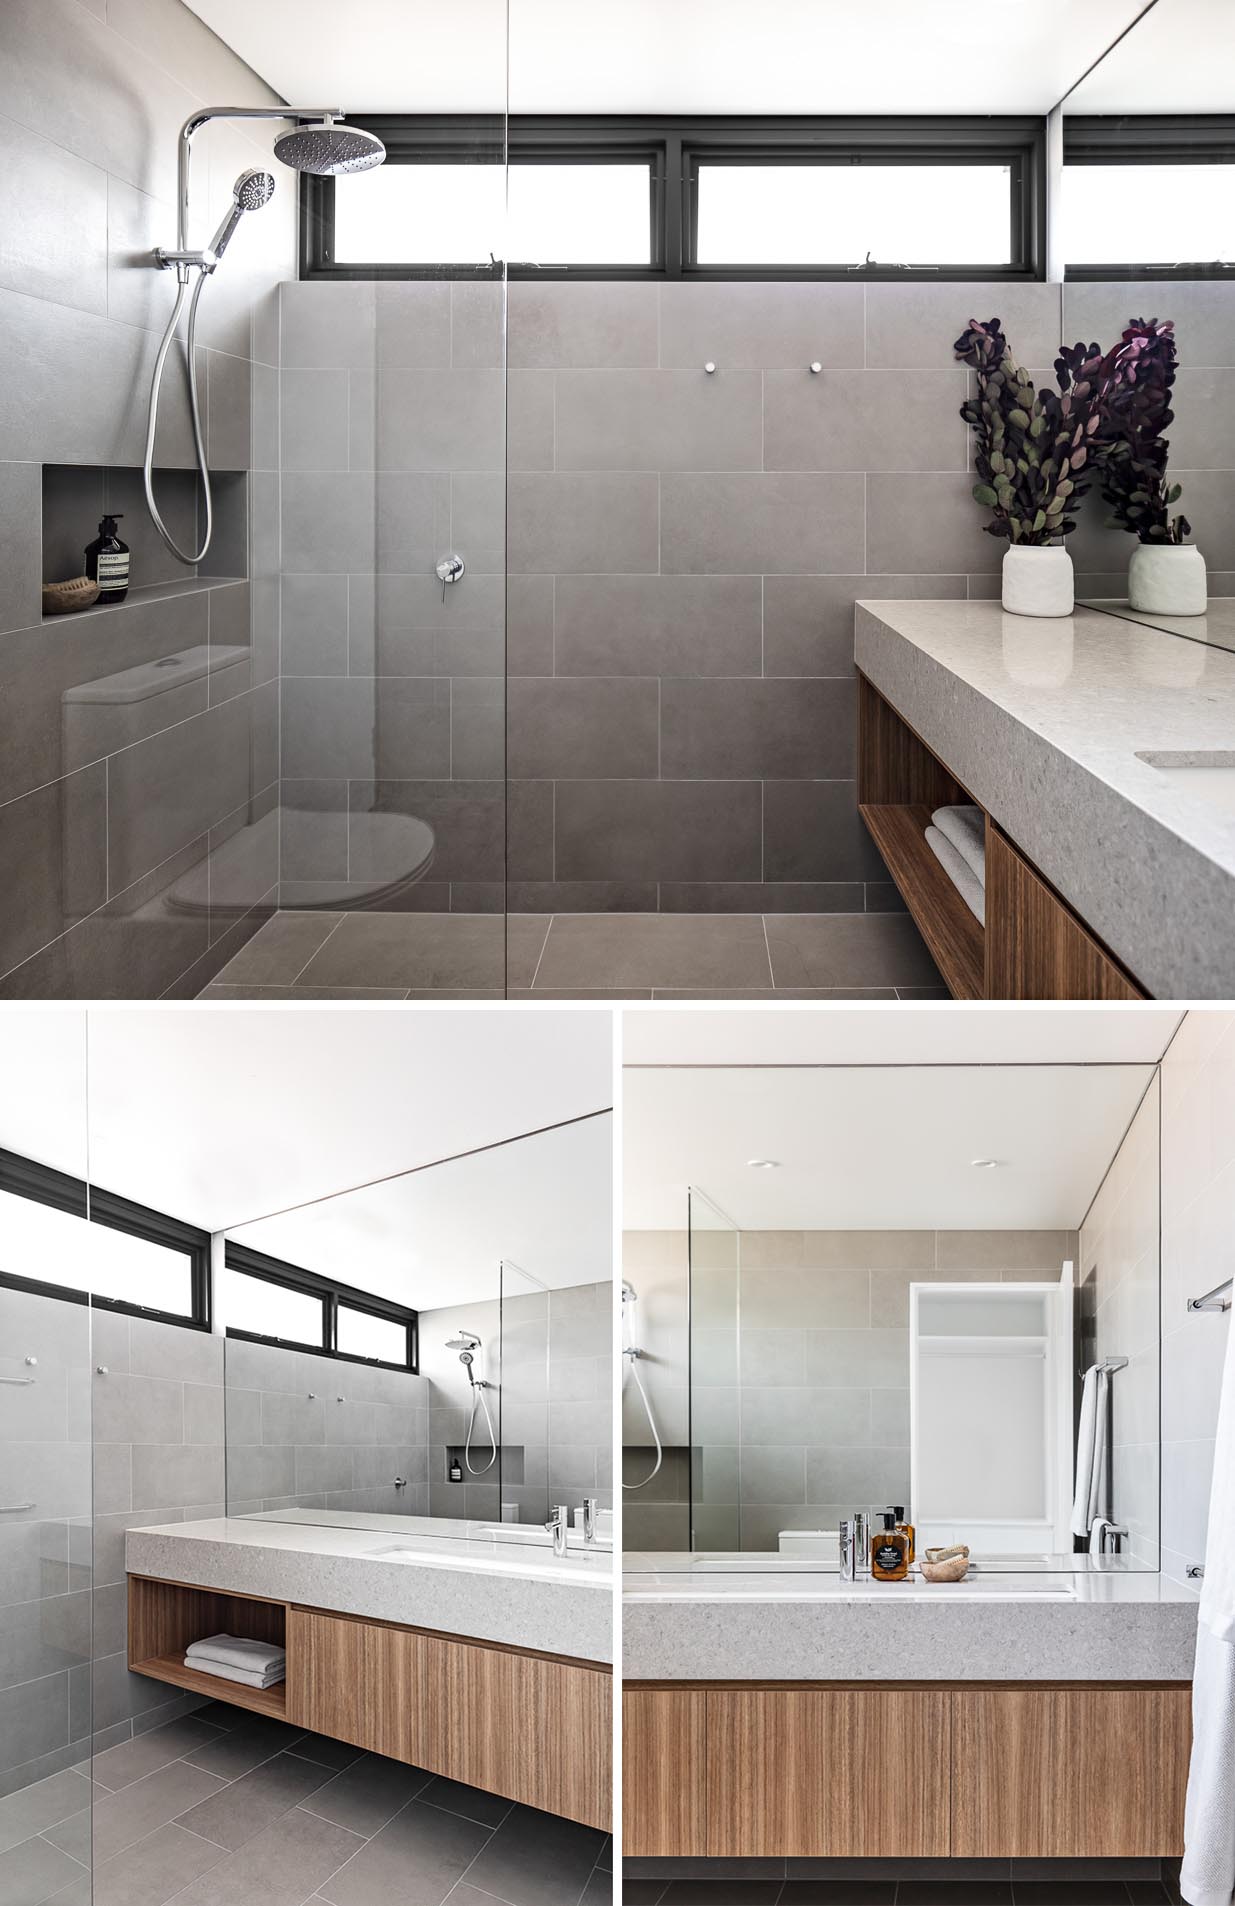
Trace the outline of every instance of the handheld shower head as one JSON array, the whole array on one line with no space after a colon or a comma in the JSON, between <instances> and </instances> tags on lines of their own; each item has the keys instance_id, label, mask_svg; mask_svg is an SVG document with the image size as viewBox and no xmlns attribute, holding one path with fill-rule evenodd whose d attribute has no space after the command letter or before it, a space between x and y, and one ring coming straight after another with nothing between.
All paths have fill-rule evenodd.
<instances>
[{"instance_id":1,"label":"handheld shower head","mask_svg":"<svg viewBox=\"0 0 1235 1906\"><path fill-rule=\"evenodd\" d=\"M240 175L233 189L233 204L206 251L213 263L208 269L213 269L222 258L244 214L262 208L270 201L275 189L275 180L270 173L257 169L250 169Z\"/></svg>"},{"instance_id":2,"label":"handheld shower head","mask_svg":"<svg viewBox=\"0 0 1235 1906\"><path fill-rule=\"evenodd\" d=\"M273 149L275 157L299 172L328 178L367 170L382 164L386 157L386 150L381 140L368 131L340 123L334 115L326 114L321 120L301 124L275 138Z\"/></svg>"}]
</instances>

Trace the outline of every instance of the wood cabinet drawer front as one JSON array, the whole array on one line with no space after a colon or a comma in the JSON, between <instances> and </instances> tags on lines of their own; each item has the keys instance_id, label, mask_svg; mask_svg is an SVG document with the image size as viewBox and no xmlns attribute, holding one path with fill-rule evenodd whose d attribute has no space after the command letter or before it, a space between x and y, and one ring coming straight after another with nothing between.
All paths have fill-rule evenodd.
<instances>
[{"instance_id":1,"label":"wood cabinet drawer front","mask_svg":"<svg viewBox=\"0 0 1235 1906\"><path fill-rule=\"evenodd\" d=\"M951 1716L948 1693L929 1690L767 1690L707 1693L707 1853L712 1856L946 1857L949 1851L949 1739Z\"/></svg>"},{"instance_id":2,"label":"wood cabinet drawer front","mask_svg":"<svg viewBox=\"0 0 1235 1906\"><path fill-rule=\"evenodd\" d=\"M425 1661L426 1638L418 1633L292 1608L288 1617L288 1719L293 1723L415 1766L422 1764Z\"/></svg>"},{"instance_id":3,"label":"wood cabinet drawer front","mask_svg":"<svg viewBox=\"0 0 1235 1906\"><path fill-rule=\"evenodd\" d=\"M541 1658L427 1637L426 1641L425 1722L421 1764L446 1776L539 1808L607 1829L611 1818L611 1676L600 1671Z\"/></svg>"},{"instance_id":4,"label":"wood cabinet drawer front","mask_svg":"<svg viewBox=\"0 0 1235 1906\"><path fill-rule=\"evenodd\" d=\"M1131 1000L1145 997L1053 890L994 826L988 826L986 865L986 997L994 999L1088 999Z\"/></svg>"},{"instance_id":5,"label":"wood cabinet drawer front","mask_svg":"<svg viewBox=\"0 0 1235 1906\"><path fill-rule=\"evenodd\" d=\"M953 1693L954 1776L952 1853L954 1857L1167 1857L1182 1853L1182 1828L1190 1736L1190 1691L1184 1687L1165 1689L1086 1688L965 1690Z\"/></svg>"},{"instance_id":6,"label":"wood cabinet drawer front","mask_svg":"<svg viewBox=\"0 0 1235 1906\"><path fill-rule=\"evenodd\" d=\"M706 1705L709 1697L703 1690L641 1689L626 1689L623 1698L623 1850L629 1856L705 1856L708 1851L706 1828Z\"/></svg>"}]
</instances>

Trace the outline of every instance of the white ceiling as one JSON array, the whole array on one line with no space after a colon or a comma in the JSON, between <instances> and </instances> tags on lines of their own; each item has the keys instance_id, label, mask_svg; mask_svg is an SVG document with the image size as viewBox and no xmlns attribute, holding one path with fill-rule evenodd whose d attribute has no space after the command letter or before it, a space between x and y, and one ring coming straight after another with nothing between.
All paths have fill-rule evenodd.
<instances>
[{"instance_id":1,"label":"white ceiling","mask_svg":"<svg viewBox=\"0 0 1235 1906\"><path fill-rule=\"evenodd\" d=\"M676 1229L686 1225L687 1187L701 1188L742 1229L905 1229L1070 1228L1079 1225L1153 1072L1149 1066L943 1066L936 1067L627 1069L623 1078L624 1222L627 1229ZM778 1159L778 1170L751 1169L751 1158ZM972 1159L998 1159L995 1170L974 1169Z\"/></svg>"},{"instance_id":2,"label":"white ceiling","mask_svg":"<svg viewBox=\"0 0 1235 1906\"><path fill-rule=\"evenodd\" d=\"M622 1014L623 1061L627 1065L982 1064L1156 1061L1162 1056L1182 1016L1176 1008L1066 1005L972 1007L958 1013L950 1003L936 1007L887 1009L877 1006L820 1010L788 1007L671 1010L629 1007Z\"/></svg>"},{"instance_id":3,"label":"white ceiling","mask_svg":"<svg viewBox=\"0 0 1235 1906\"><path fill-rule=\"evenodd\" d=\"M94 1183L215 1231L296 1204L605 1108L612 1103L610 1015L604 1011L406 1005L396 1013L352 1008L157 1007L11 1008L3 1014L3 1092L0 1096L0 1145L80 1176L86 1169L85 1079L89 1073L89 1175Z\"/></svg>"},{"instance_id":4,"label":"white ceiling","mask_svg":"<svg viewBox=\"0 0 1235 1906\"><path fill-rule=\"evenodd\" d=\"M612 1277L612 1116L606 1115L245 1226L230 1233L242 1244L421 1309L498 1297L501 1261L507 1260L548 1288L603 1281ZM507 1277L507 1287L520 1294L529 1287L519 1277Z\"/></svg>"},{"instance_id":5,"label":"white ceiling","mask_svg":"<svg viewBox=\"0 0 1235 1906\"><path fill-rule=\"evenodd\" d=\"M512 112L639 113L1045 113L1137 16L1142 0L990 0L981 11L965 0L885 0L878 8L842 0L599 0L509 0L509 105ZM507 99L506 0L306 0L188 0L194 11L287 100L313 105L339 103L353 111L501 111ZM1158 0L1219 20L1229 0ZM1145 73L1129 55L1138 85Z\"/></svg>"},{"instance_id":6,"label":"white ceiling","mask_svg":"<svg viewBox=\"0 0 1235 1906\"><path fill-rule=\"evenodd\" d=\"M1067 100L1068 112L1090 114L1116 113L1229 112L1235 109L1235 7L1230 0L1159 0Z\"/></svg>"}]
</instances>

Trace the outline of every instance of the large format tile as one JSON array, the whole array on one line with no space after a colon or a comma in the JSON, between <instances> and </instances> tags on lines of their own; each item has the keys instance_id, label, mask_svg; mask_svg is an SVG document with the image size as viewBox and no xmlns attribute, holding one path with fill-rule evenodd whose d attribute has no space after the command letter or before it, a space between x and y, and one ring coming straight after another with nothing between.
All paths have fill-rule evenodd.
<instances>
[{"instance_id":1,"label":"large format tile","mask_svg":"<svg viewBox=\"0 0 1235 1906\"><path fill-rule=\"evenodd\" d=\"M661 331L659 360L663 366L701 367L710 360L717 365L717 382L730 370L746 367L758 370L807 367L816 359L827 367L864 365L863 318L865 286L767 280L757 283L668 283L660 288Z\"/></svg>"},{"instance_id":2,"label":"large format tile","mask_svg":"<svg viewBox=\"0 0 1235 1906\"><path fill-rule=\"evenodd\" d=\"M428 990L501 988L506 977L508 924L511 985L530 985L547 923L535 916L512 916L508 923L500 916L420 914L349 914L300 977L304 985L402 986Z\"/></svg>"},{"instance_id":3,"label":"large format tile","mask_svg":"<svg viewBox=\"0 0 1235 1906\"><path fill-rule=\"evenodd\" d=\"M956 366L953 345L972 317L984 322L993 311L1000 315L1012 354L1025 366L1050 365L1055 360L1061 337L1061 285L1053 284L926 283L919 280L909 284L875 283L866 284L866 364L873 369L932 369Z\"/></svg>"},{"instance_id":4,"label":"large format tile","mask_svg":"<svg viewBox=\"0 0 1235 1906\"><path fill-rule=\"evenodd\" d=\"M927 471L968 468L970 435L958 412L967 392L965 370L872 373L866 370L830 370L816 377L803 370L765 374L763 467L768 470Z\"/></svg>"},{"instance_id":5,"label":"large format tile","mask_svg":"<svg viewBox=\"0 0 1235 1906\"><path fill-rule=\"evenodd\" d=\"M91 1906L160 1906L187 1885L228 1856L224 1848L170 1822L108 1860L95 1865Z\"/></svg>"},{"instance_id":6,"label":"large format tile","mask_svg":"<svg viewBox=\"0 0 1235 1906\"><path fill-rule=\"evenodd\" d=\"M74 1883L86 1881L87 1875L82 1862L71 1857L44 1837L31 1837L0 1853L0 1896L8 1906L38 1906ZM88 1844L85 1859L89 1859Z\"/></svg>"},{"instance_id":7,"label":"large format tile","mask_svg":"<svg viewBox=\"0 0 1235 1906\"><path fill-rule=\"evenodd\" d=\"M806 472L677 472L661 479L661 568L667 573L722 574L826 574L852 571L855 551L863 547L864 505L862 484L842 474Z\"/></svg>"},{"instance_id":8,"label":"large format tile","mask_svg":"<svg viewBox=\"0 0 1235 1906\"><path fill-rule=\"evenodd\" d=\"M344 917L338 913L280 913L274 915L218 975L219 982L231 985L249 984L262 986L291 985Z\"/></svg>"},{"instance_id":9,"label":"large format tile","mask_svg":"<svg viewBox=\"0 0 1235 1906\"><path fill-rule=\"evenodd\" d=\"M508 773L521 780L590 777L620 778L658 774L658 720L660 693L656 679L624 677L580 679L513 679L508 685Z\"/></svg>"},{"instance_id":10,"label":"large format tile","mask_svg":"<svg viewBox=\"0 0 1235 1906\"><path fill-rule=\"evenodd\" d=\"M779 778L766 780L763 790L763 876L766 882L859 881L883 879L884 866L857 811L856 784L846 779L794 780ZM777 911L771 890L764 911Z\"/></svg>"},{"instance_id":11,"label":"large format tile","mask_svg":"<svg viewBox=\"0 0 1235 1906\"><path fill-rule=\"evenodd\" d=\"M494 1834L468 1873L469 1883L514 1906L576 1906L604 1844L605 1836L595 1829L523 1806L516 1806Z\"/></svg>"},{"instance_id":12,"label":"large format tile","mask_svg":"<svg viewBox=\"0 0 1235 1906\"><path fill-rule=\"evenodd\" d=\"M105 768L99 763L0 807L0 890L7 896L0 926L0 974L21 963L102 904L106 897L107 855Z\"/></svg>"},{"instance_id":13,"label":"large format tile","mask_svg":"<svg viewBox=\"0 0 1235 1906\"><path fill-rule=\"evenodd\" d=\"M767 985L770 967L762 922L757 916L575 915L554 917L535 978L537 991L594 987L741 987Z\"/></svg>"},{"instance_id":14,"label":"large format tile","mask_svg":"<svg viewBox=\"0 0 1235 1906\"><path fill-rule=\"evenodd\" d=\"M763 664L767 676L845 676L853 673L855 621L854 606L857 599L947 597L965 600L966 578L960 573L948 576L906 575L851 575L818 577L768 576L763 579L764 629Z\"/></svg>"},{"instance_id":15,"label":"large format tile","mask_svg":"<svg viewBox=\"0 0 1235 1906\"><path fill-rule=\"evenodd\" d=\"M196 1805L180 1811L176 1817L181 1826L234 1851L265 1830L332 1779L330 1769L283 1752L227 1784L214 1780L212 1794ZM204 1781L213 1777L198 1773L197 1778Z\"/></svg>"},{"instance_id":16,"label":"large format tile","mask_svg":"<svg viewBox=\"0 0 1235 1906\"><path fill-rule=\"evenodd\" d=\"M652 472L607 472L512 473L509 481L506 543L510 570L515 574L656 572L659 552L658 477Z\"/></svg>"},{"instance_id":17,"label":"large format tile","mask_svg":"<svg viewBox=\"0 0 1235 1906\"><path fill-rule=\"evenodd\" d=\"M300 1906L365 1847L362 1839L342 1828L297 1809L278 1818L177 1895L185 1906Z\"/></svg>"},{"instance_id":18,"label":"large format tile","mask_svg":"<svg viewBox=\"0 0 1235 1906\"><path fill-rule=\"evenodd\" d=\"M400 1906L439 1906L488 1841L489 1829L413 1800L340 1871L320 1888L322 1896L334 1906L388 1906L397 1899Z\"/></svg>"},{"instance_id":19,"label":"large format tile","mask_svg":"<svg viewBox=\"0 0 1235 1906\"><path fill-rule=\"evenodd\" d=\"M422 1770L373 1754L364 1754L304 1802L306 1810L367 1838L375 1834L430 1783L432 1777Z\"/></svg>"},{"instance_id":20,"label":"large format tile","mask_svg":"<svg viewBox=\"0 0 1235 1906\"><path fill-rule=\"evenodd\" d=\"M559 780L555 789L553 850L558 881L760 881L761 871L761 820L763 792L758 780L671 781L650 778L642 780Z\"/></svg>"},{"instance_id":21,"label":"large format tile","mask_svg":"<svg viewBox=\"0 0 1235 1906\"><path fill-rule=\"evenodd\" d=\"M754 371L735 371L724 378L707 376L701 368L677 371L561 371L556 378L554 458L557 470L752 470L760 467L763 426L760 374Z\"/></svg>"},{"instance_id":22,"label":"large format tile","mask_svg":"<svg viewBox=\"0 0 1235 1906\"><path fill-rule=\"evenodd\" d=\"M761 581L756 576L558 576L552 608L552 667L524 669L522 673L567 676L673 675L756 676L761 673ZM848 629L850 665L853 645L853 616L850 608ZM828 673L815 668L799 671L772 669L768 672Z\"/></svg>"},{"instance_id":23,"label":"large format tile","mask_svg":"<svg viewBox=\"0 0 1235 1906\"><path fill-rule=\"evenodd\" d=\"M854 769L854 694L851 682L843 680L693 680L674 678L660 684L660 772L670 779L849 779Z\"/></svg>"},{"instance_id":24,"label":"large format tile","mask_svg":"<svg viewBox=\"0 0 1235 1906\"><path fill-rule=\"evenodd\" d=\"M765 924L776 985L881 986L937 984L937 971L908 915L768 916Z\"/></svg>"},{"instance_id":25,"label":"large format tile","mask_svg":"<svg viewBox=\"0 0 1235 1906\"><path fill-rule=\"evenodd\" d=\"M95 1861L103 1862L188 1810L204 1804L224 1792L226 1783L179 1760L162 1767L117 1792L96 1799L92 1812L84 1812L48 1831L47 1837L79 1858L89 1860L91 1843Z\"/></svg>"},{"instance_id":26,"label":"large format tile","mask_svg":"<svg viewBox=\"0 0 1235 1906\"><path fill-rule=\"evenodd\" d=\"M90 1804L90 1785L88 1779L75 1769L68 1769L25 1787L0 1800L0 1853L78 1813Z\"/></svg>"},{"instance_id":27,"label":"large format tile","mask_svg":"<svg viewBox=\"0 0 1235 1906\"><path fill-rule=\"evenodd\" d=\"M651 283L559 283L545 286L520 280L507 286L509 368L513 369L656 367L659 287ZM482 287L474 287L473 296L479 296Z\"/></svg>"}]
</instances>

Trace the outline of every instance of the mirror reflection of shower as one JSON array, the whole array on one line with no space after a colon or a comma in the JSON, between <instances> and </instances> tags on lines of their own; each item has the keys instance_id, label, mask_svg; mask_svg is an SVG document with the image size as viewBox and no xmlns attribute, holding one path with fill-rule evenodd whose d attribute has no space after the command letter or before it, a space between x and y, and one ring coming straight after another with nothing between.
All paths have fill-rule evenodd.
<instances>
[{"instance_id":1,"label":"mirror reflection of shower","mask_svg":"<svg viewBox=\"0 0 1235 1906\"><path fill-rule=\"evenodd\" d=\"M636 1316L638 1297L634 1286L628 1281L623 1281L621 1296L622 1334L622 1356L625 1370L629 1371L642 1402L655 1448L655 1461L648 1474L636 1483L622 1483L625 1489L632 1490L644 1488L656 1477L662 1465L663 1449L660 1434L639 1368L639 1361L646 1354L636 1341Z\"/></svg>"},{"instance_id":2,"label":"mirror reflection of shower","mask_svg":"<svg viewBox=\"0 0 1235 1906\"><path fill-rule=\"evenodd\" d=\"M461 1327L456 1336L446 1341L445 1348L458 1352L469 1382L471 1403L464 1450L464 1464L470 1475L477 1476L487 1473L494 1465L499 1452L485 1393L491 1386L483 1376L476 1372L477 1355L484 1355L481 1337ZM471 1460L472 1439L474 1433L478 1403L483 1413L490 1444L489 1460L478 1467Z\"/></svg>"}]
</instances>

